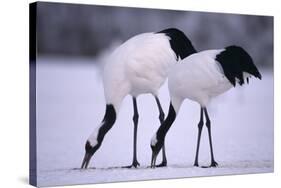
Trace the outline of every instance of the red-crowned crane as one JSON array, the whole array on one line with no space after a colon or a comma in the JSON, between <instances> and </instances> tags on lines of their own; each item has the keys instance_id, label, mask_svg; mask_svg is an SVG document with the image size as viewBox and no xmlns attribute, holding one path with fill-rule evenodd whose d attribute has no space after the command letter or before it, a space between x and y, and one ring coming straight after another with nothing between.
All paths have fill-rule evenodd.
<instances>
[{"instance_id":1,"label":"red-crowned crane","mask_svg":"<svg viewBox=\"0 0 281 188\"><path fill-rule=\"evenodd\" d=\"M176 64L179 59L183 59L188 56L196 52L191 42L182 31L174 28L170 28L154 33L145 33L137 35L129 39L116 49L113 52L106 60L103 75L104 90L106 102L106 110L103 120L100 124L87 140L85 146L85 153L81 168L87 168L90 160L97 150L99 149L106 134L113 126L117 117L120 105L125 96L130 95L132 96L134 113L133 117L134 129L133 154L133 160L132 165L126 167L136 167L140 165L137 159L137 133L139 114L138 116L137 101L138 95L148 93L152 94L154 97L158 106L160 123L163 123L164 119L164 113L162 109L161 104L158 98L158 91L166 79L170 67ZM164 143L163 145L163 162L158 166L167 166Z\"/></svg>"},{"instance_id":2,"label":"red-crowned crane","mask_svg":"<svg viewBox=\"0 0 281 188\"><path fill-rule=\"evenodd\" d=\"M241 85L245 84L245 81L249 82L249 79L252 75L257 78L261 79L261 75L250 56L243 48L236 46L229 46L224 49L214 50L208 50L196 53L184 59L171 68L171 70L168 76L168 83L171 100L168 115L151 140L152 158L151 163L151 167L155 167L155 164L157 156L164 143L165 137L169 129L172 125L183 101L187 98L199 103L201 107L200 114L200 119L198 125L198 131L197 146L194 166L198 166L198 158L201 134L204 123L204 119L203 116L205 116L205 121L208 132L211 156L211 162L210 167L215 167L218 165L214 157L211 132L211 122L207 110L207 106L212 98L225 92L238 84Z\"/></svg>"}]
</instances>

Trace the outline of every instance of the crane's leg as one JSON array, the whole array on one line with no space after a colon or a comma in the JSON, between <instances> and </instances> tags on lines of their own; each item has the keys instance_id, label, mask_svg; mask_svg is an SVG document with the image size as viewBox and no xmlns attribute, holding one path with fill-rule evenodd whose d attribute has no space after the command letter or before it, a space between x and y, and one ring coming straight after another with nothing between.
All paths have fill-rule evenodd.
<instances>
[{"instance_id":1,"label":"crane's leg","mask_svg":"<svg viewBox=\"0 0 281 188\"><path fill-rule=\"evenodd\" d=\"M212 143L211 128L211 123L209 118L208 113L206 108L204 108L204 110L206 121L206 125L208 130L209 140L210 145L211 157L211 163L210 167L214 167L218 166L218 165L214 158L213 149Z\"/></svg>"},{"instance_id":2,"label":"crane's leg","mask_svg":"<svg viewBox=\"0 0 281 188\"><path fill-rule=\"evenodd\" d=\"M160 124L161 126L164 121L165 115L162 108L161 104L157 96L155 96L155 98L159 112L159 118ZM162 148L162 162L159 164L155 166L157 167L163 167L167 166L167 160L165 150L165 140Z\"/></svg>"},{"instance_id":3,"label":"crane's leg","mask_svg":"<svg viewBox=\"0 0 281 188\"><path fill-rule=\"evenodd\" d=\"M137 106L137 102L136 97L133 97L133 103L134 113L133 117L134 129L134 133L133 150L133 161L131 165L127 166L124 167L126 168L130 168L134 167L136 168L140 165L138 161L137 160L137 134L138 122L139 116Z\"/></svg>"},{"instance_id":4,"label":"crane's leg","mask_svg":"<svg viewBox=\"0 0 281 188\"><path fill-rule=\"evenodd\" d=\"M203 125L204 124L203 121L203 109L201 106L200 113L200 120L198 124L198 130L197 145L196 154L195 159L194 166L197 166L198 168L198 159L199 151L201 136Z\"/></svg>"}]
</instances>

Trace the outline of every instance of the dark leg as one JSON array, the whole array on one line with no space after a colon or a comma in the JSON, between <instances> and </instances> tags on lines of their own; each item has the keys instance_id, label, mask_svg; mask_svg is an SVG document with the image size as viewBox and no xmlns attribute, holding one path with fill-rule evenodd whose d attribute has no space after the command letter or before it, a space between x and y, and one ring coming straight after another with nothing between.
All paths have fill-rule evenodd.
<instances>
[{"instance_id":1,"label":"dark leg","mask_svg":"<svg viewBox=\"0 0 281 188\"><path fill-rule=\"evenodd\" d=\"M198 124L198 130L197 145L196 154L195 159L194 166L198 166L198 158L199 152L200 142L201 136L203 125L203 109L201 106L200 115L200 120Z\"/></svg>"},{"instance_id":2,"label":"dark leg","mask_svg":"<svg viewBox=\"0 0 281 188\"><path fill-rule=\"evenodd\" d=\"M133 164L131 164L135 167L139 166L140 165L138 161L137 160L137 134L138 122L139 116L137 106L137 102L135 97L133 97L133 101L134 113L133 119L134 125L134 149L133 160Z\"/></svg>"},{"instance_id":3,"label":"dark leg","mask_svg":"<svg viewBox=\"0 0 281 188\"><path fill-rule=\"evenodd\" d=\"M165 114L164 113L160 102L157 96L155 96L155 98L159 112L159 119L161 126L164 121ZM167 166L167 160L165 152L165 140L162 148L162 164L161 162L158 166L157 164L156 167L162 167Z\"/></svg>"},{"instance_id":4,"label":"dark leg","mask_svg":"<svg viewBox=\"0 0 281 188\"><path fill-rule=\"evenodd\" d=\"M133 103L134 113L133 117L134 129L134 135L133 152L133 160L132 165L128 166L124 166L127 168L135 167L135 168L140 165L138 161L137 160L137 134L138 122L139 116L137 106L137 102L135 97L133 97Z\"/></svg>"},{"instance_id":5,"label":"dark leg","mask_svg":"<svg viewBox=\"0 0 281 188\"><path fill-rule=\"evenodd\" d=\"M206 125L208 130L209 140L210 145L211 157L211 163L210 167L216 167L218 165L216 161L214 159L213 148L212 144L211 129L211 123L209 118L208 113L206 108L204 108L204 111L206 119Z\"/></svg>"}]
</instances>

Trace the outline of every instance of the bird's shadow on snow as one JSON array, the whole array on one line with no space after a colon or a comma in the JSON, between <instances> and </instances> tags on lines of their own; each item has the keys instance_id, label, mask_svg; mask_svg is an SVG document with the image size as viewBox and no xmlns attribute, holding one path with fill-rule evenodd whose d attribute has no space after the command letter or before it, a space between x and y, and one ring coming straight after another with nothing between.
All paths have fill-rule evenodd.
<instances>
[{"instance_id":1,"label":"bird's shadow on snow","mask_svg":"<svg viewBox=\"0 0 281 188\"><path fill-rule=\"evenodd\" d=\"M219 165L216 167L207 168L205 167L209 165L206 163L202 164L198 167L197 167L192 164L171 164L166 167L151 168L150 165L146 166L144 165L137 168L126 168L123 166L100 167L92 167L85 169L78 168L62 169L51 170L51 171L55 171L60 172L58 171L64 172L62 171L73 172L73 171L80 172L103 171L110 171L114 170L127 171L152 170L151 171L155 170L159 170L180 169L199 169L197 170L204 169L208 170L210 169L214 170L225 169L242 169L263 168L272 168L273 166L273 162L269 160L255 161L250 161L244 160L246 161L225 162L219 162ZM22 181L29 181L23 178L22 178Z\"/></svg>"},{"instance_id":2,"label":"bird's shadow on snow","mask_svg":"<svg viewBox=\"0 0 281 188\"><path fill-rule=\"evenodd\" d=\"M146 169L150 169L150 166L140 166L136 168L128 168L124 166L113 166L111 167L90 167L86 169L76 168L71 169L74 170L85 171L90 170L112 170L116 169L125 170L131 170Z\"/></svg>"},{"instance_id":3,"label":"bird's shadow on snow","mask_svg":"<svg viewBox=\"0 0 281 188\"><path fill-rule=\"evenodd\" d=\"M152 170L156 169L160 169L179 168L184 168L188 169L192 168L203 169L222 169L220 168L228 169L226 168L233 169L253 168L270 168L273 166L273 162L269 160L253 161L243 160L245 161L225 162L220 162L218 166L209 168L208 164L203 164L198 167L197 167L192 164L171 164L165 167L151 168L149 164L149 166L141 166L137 168L126 168L122 166L104 167L99 168L95 167L92 167L85 170L112 170L116 169L125 170L133 170L148 169L152 169ZM78 170L83 171L86 169L74 168L71 170Z\"/></svg>"},{"instance_id":4,"label":"bird's shadow on snow","mask_svg":"<svg viewBox=\"0 0 281 188\"><path fill-rule=\"evenodd\" d=\"M254 161L248 160L241 160L242 161L223 162L225 161L219 162L219 163L217 167L209 167L207 163L202 164L198 167L196 167L190 164L191 165L183 164L173 164L168 166L169 169L169 167L174 168L186 168L186 169L190 168L209 169L237 169L256 168L272 168L273 166L273 161L267 160Z\"/></svg>"}]
</instances>

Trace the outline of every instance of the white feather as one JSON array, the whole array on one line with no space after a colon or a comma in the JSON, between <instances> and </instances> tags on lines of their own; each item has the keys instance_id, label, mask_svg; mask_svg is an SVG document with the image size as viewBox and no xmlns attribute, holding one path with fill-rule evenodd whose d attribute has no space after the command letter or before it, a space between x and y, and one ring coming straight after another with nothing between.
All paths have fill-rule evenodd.
<instances>
[{"instance_id":1,"label":"white feather","mask_svg":"<svg viewBox=\"0 0 281 188\"><path fill-rule=\"evenodd\" d=\"M215 59L216 55L220 53L223 50L207 50L192 55L184 59L180 62L175 65L171 70L169 74L169 79L168 81L169 89L173 104L176 109L180 106L181 102L186 98L196 101L202 106L206 106L212 97L214 97L226 91L232 87L231 83L228 80L223 73L222 69L220 65ZM178 103L175 106L174 103Z\"/></svg>"},{"instance_id":2,"label":"white feather","mask_svg":"<svg viewBox=\"0 0 281 188\"><path fill-rule=\"evenodd\" d=\"M107 104L112 104L117 114L124 97L129 94L136 97L141 94L150 93L156 96L159 89L167 78L170 67L176 63L176 56L169 43L170 38L162 33L142 33L131 38L115 49L108 57L104 58L105 64L103 68L103 75L104 91ZM93 147L98 143L97 138L101 123L90 136L88 140Z\"/></svg>"},{"instance_id":3,"label":"white feather","mask_svg":"<svg viewBox=\"0 0 281 188\"><path fill-rule=\"evenodd\" d=\"M158 141L156 135L157 134L154 134L151 140L151 146L155 146Z\"/></svg>"},{"instance_id":4,"label":"white feather","mask_svg":"<svg viewBox=\"0 0 281 188\"><path fill-rule=\"evenodd\" d=\"M124 97L128 94L135 96L146 93L150 93L156 96L159 89L162 85L167 77L170 66L176 63L176 57L174 52L170 46L169 39L166 35L161 33L157 34L153 33L145 33L136 36L128 40L115 50L107 59L103 74L104 86L106 101L114 105L118 109Z\"/></svg>"},{"instance_id":5,"label":"white feather","mask_svg":"<svg viewBox=\"0 0 281 188\"><path fill-rule=\"evenodd\" d=\"M95 128L95 129L89 137L87 141L89 142L92 147L96 146L98 143L97 138L99 130L102 125L101 123L100 125Z\"/></svg>"}]
</instances>

